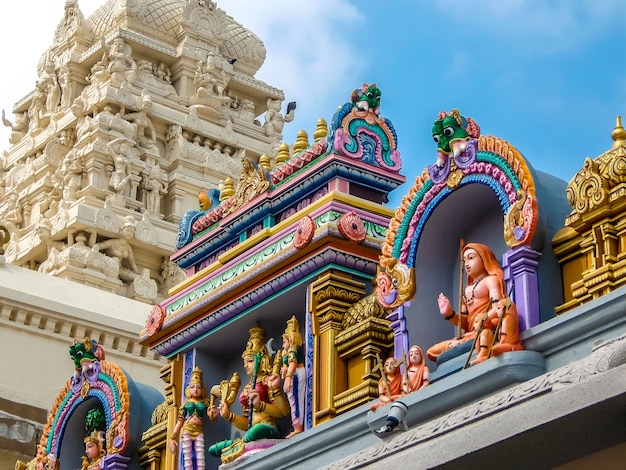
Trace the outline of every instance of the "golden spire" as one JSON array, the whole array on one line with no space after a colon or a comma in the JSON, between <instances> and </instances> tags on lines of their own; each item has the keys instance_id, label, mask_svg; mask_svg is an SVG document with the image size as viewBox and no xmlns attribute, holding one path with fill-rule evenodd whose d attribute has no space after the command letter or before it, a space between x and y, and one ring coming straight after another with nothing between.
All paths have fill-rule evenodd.
<instances>
[{"instance_id":1,"label":"golden spire","mask_svg":"<svg viewBox=\"0 0 626 470\"><path fill-rule=\"evenodd\" d=\"M316 142L320 140L328 135L328 128L327 123L324 118L320 118L317 122L316 129L314 133L314 141Z\"/></svg>"},{"instance_id":2,"label":"golden spire","mask_svg":"<svg viewBox=\"0 0 626 470\"><path fill-rule=\"evenodd\" d=\"M275 162L277 167L288 161L290 157L289 150L289 146L284 142L283 141L279 147L278 153L275 159Z\"/></svg>"},{"instance_id":3,"label":"golden spire","mask_svg":"<svg viewBox=\"0 0 626 470\"><path fill-rule=\"evenodd\" d=\"M297 135L296 141L294 144L294 154L298 153L304 150L309 147L308 136L307 132L303 130L300 130Z\"/></svg>"},{"instance_id":4,"label":"golden spire","mask_svg":"<svg viewBox=\"0 0 626 470\"><path fill-rule=\"evenodd\" d=\"M271 168L270 159L268 155L264 153L259 158L259 166L264 169L271 172Z\"/></svg>"},{"instance_id":5,"label":"golden spire","mask_svg":"<svg viewBox=\"0 0 626 470\"><path fill-rule=\"evenodd\" d=\"M626 146L626 130L622 125L622 120L620 115L616 115L616 126L613 131L611 135L614 141L612 147L613 149L617 148L621 146Z\"/></svg>"}]
</instances>

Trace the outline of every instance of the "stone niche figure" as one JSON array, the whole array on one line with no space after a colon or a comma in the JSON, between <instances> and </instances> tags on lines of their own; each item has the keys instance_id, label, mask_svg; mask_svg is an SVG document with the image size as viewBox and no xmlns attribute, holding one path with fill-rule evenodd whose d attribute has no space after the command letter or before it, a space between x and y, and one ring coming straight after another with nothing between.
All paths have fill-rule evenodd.
<instances>
[{"instance_id":1,"label":"stone niche figure","mask_svg":"<svg viewBox=\"0 0 626 470\"><path fill-rule=\"evenodd\" d=\"M60 173L59 177L62 178L62 196L65 201L72 202L76 200L78 191L82 188L82 178L83 168L81 152L73 148L65 156L59 168Z\"/></svg>"},{"instance_id":2,"label":"stone niche figure","mask_svg":"<svg viewBox=\"0 0 626 470\"><path fill-rule=\"evenodd\" d=\"M162 293L167 295L169 290L181 282L182 282L187 278L185 271L179 267L176 263L170 260L169 257L163 257L160 274L161 290Z\"/></svg>"},{"instance_id":3,"label":"stone niche figure","mask_svg":"<svg viewBox=\"0 0 626 470\"><path fill-rule=\"evenodd\" d=\"M130 148L130 141L125 138L119 138L113 140L108 147L108 152L113 162L113 169L109 181L109 185L115 193L113 202L117 205L123 205L123 196L127 189L130 188L131 177Z\"/></svg>"},{"instance_id":4,"label":"stone niche figure","mask_svg":"<svg viewBox=\"0 0 626 470\"><path fill-rule=\"evenodd\" d=\"M11 133L9 139L9 143L13 145L17 144L26 134L28 131L28 124L29 124L27 112L19 113L15 115L15 124L6 118L4 108L2 111L2 123L6 126L11 128Z\"/></svg>"},{"instance_id":5,"label":"stone niche figure","mask_svg":"<svg viewBox=\"0 0 626 470\"><path fill-rule=\"evenodd\" d=\"M111 74L122 73L130 81L134 81L137 65L132 56L132 49L122 37L115 38L110 46L106 45L103 37L103 46L105 53L104 63L106 64L107 69Z\"/></svg>"},{"instance_id":6,"label":"stone niche figure","mask_svg":"<svg viewBox=\"0 0 626 470\"><path fill-rule=\"evenodd\" d=\"M71 78L71 69L66 65L60 66L58 77L58 81L61 91L61 109L66 110L70 108L72 104L73 100L74 88L74 82Z\"/></svg>"},{"instance_id":7,"label":"stone niche figure","mask_svg":"<svg viewBox=\"0 0 626 470\"><path fill-rule=\"evenodd\" d=\"M131 282L139 275L139 270L136 264L133 251L130 242L135 236L136 225L133 216L126 216L121 229L121 237L110 239L94 244L92 248L92 252L102 252L117 261L119 265L119 277L122 281Z\"/></svg>"},{"instance_id":8,"label":"stone niche figure","mask_svg":"<svg viewBox=\"0 0 626 470\"><path fill-rule=\"evenodd\" d=\"M138 149L143 153L147 150L151 150L156 157L160 156L156 142L156 134L155 129L149 115L152 109L152 100L149 94L142 93L139 103L139 110L136 112L125 113L124 107L120 112L121 117L135 125L135 139Z\"/></svg>"},{"instance_id":9,"label":"stone niche figure","mask_svg":"<svg viewBox=\"0 0 626 470\"><path fill-rule=\"evenodd\" d=\"M194 84L196 88L196 95L191 98L190 102L195 105L204 105L219 110L223 106L231 103L231 98L225 94L228 78L224 69L218 66L218 60L213 53L209 53L206 62L200 60L197 64L194 79Z\"/></svg>"},{"instance_id":10,"label":"stone niche figure","mask_svg":"<svg viewBox=\"0 0 626 470\"><path fill-rule=\"evenodd\" d=\"M277 99L268 98L267 103L267 110L265 114L265 120L263 127L268 137L277 137L282 135L284 123L293 121L295 116L296 102L290 102L287 107L287 113L283 116L280 111L281 107L281 100Z\"/></svg>"},{"instance_id":11,"label":"stone niche figure","mask_svg":"<svg viewBox=\"0 0 626 470\"><path fill-rule=\"evenodd\" d=\"M18 235L23 220L22 211L22 207L19 200L18 194L16 192L12 192L7 195L5 204L0 214L0 219L9 231L11 234Z\"/></svg>"},{"instance_id":12,"label":"stone niche figure","mask_svg":"<svg viewBox=\"0 0 626 470\"><path fill-rule=\"evenodd\" d=\"M61 96L61 88L59 84L58 78L54 69L54 63L49 61L45 65L43 71L40 76L40 85L46 97L45 100L45 108L46 114L55 114L60 104Z\"/></svg>"},{"instance_id":13,"label":"stone niche figure","mask_svg":"<svg viewBox=\"0 0 626 470\"><path fill-rule=\"evenodd\" d=\"M161 197L167 193L168 185L167 176L161 169L156 161L153 165L145 169L142 182L143 186L146 191L146 208L149 214L154 215L159 215L160 213Z\"/></svg>"},{"instance_id":14,"label":"stone niche figure","mask_svg":"<svg viewBox=\"0 0 626 470\"><path fill-rule=\"evenodd\" d=\"M38 134L47 124L50 120L46 116L46 96L44 88L41 82L37 81L35 85L35 88L32 100L28 110L29 130L32 134Z\"/></svg>"}]
</instances>

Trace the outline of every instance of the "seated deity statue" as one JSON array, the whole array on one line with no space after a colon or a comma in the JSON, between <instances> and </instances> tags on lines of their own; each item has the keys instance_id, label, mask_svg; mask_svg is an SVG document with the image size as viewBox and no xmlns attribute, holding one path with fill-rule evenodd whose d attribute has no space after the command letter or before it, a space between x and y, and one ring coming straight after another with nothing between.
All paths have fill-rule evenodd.
<instances>
[{"instance_id":1,"label":"seated deity statue","mask_svg":"<svg viewBox=\"0 0 626 470\"><path fill-rule=\"evenodd\" d=\"M219 415L238 429L244 432L243 437L234 440L229 439L213 444L209 449L210 455L221 458L223 463L229 463L241 456L248 450L268 447L275 444L274 440L280 438L280 433L276 420L289 414L290 408L289 404L281 386L280 375L271 373L271 362L266 345L266 333L262 327L258 326L250 329L250 338L242 355L244 367L250 379L239 398L243 413L239 415L231 411L229 400L224 399L234 393L222 394L222 399L219 405ZM214 414L214 410L209 413Z\"/></svg>"},{"instance_id":2,"label":"seated deity statue","mask_svg":"<svg viewBox=\"0 0 626 470\"><path fill-rule=\"evenodd\" d=\"M493 252L485 244L469 243L463 249L463 261L467 278L467 284L464 289L461 304L461 325L463 332L462 337L443 341L432 346L427 352L428 358L434 361L441 353L463 342L475 340L477 356L473 364L481 362L491 356L523 349L519 335L519 325L516 307L506 297L503 272ZM454 311L448 298L442 292L438 297L439 313L454 325L458 325L459 317Z\"/></svg>"}]
</instances>

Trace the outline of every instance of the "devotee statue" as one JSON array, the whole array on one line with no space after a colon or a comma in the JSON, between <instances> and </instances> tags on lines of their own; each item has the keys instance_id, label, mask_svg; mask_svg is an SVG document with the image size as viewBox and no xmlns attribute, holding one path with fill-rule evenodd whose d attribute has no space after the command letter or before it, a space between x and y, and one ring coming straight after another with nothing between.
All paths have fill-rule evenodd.
<instances>
[{"instance_id":1,"label":"devotee statue","mask_svg":"<svg viewBox=\"0 0 626 470\"><path fill-rule=\"evenodd\" d=\"M186 399L179 411L179 416L170 438L170 451L175 454L180 440L184 461L184 470L205 470L205 456L203 422L204 416L209 413L210 408L207 389L203 383L203 372L196 366L191 375L191 379L185 391ZM208 415L213 420L217 419L217 409L213 408L213 415Z\"/></svg>"},{"instance_id":2,"label":"devotee statue","mask_svg":"<svg viewBox=\"0 0 626 470\"><path fill-rule=\"evenodd\" d=\"M266 333L262 327L256 326L249 330L250 336L245 350L242 355L244 368L250 378L239 398L243 413L239 415L231 411L229 403L223 398L231 393L222 393L222 399L219 405L219 414L228 422L245 433L243 437L233 440L229 439L216 443L209 448L209 453L215 457L220 457L223 463L230 463L248 451L255 451L275 444L280 435L276 419L286 416L290 410L289 404L281 386L280 375L271 373L271 362L266 345Z\"/></svg>"},{"instance_id":3,"label":"devotee statue","mask_svg":"<svg viewBox=\"0 0 626 470\"><path fill-rule=\"evenodd\" d=\"M371 405L370 409L373 411L378 408L399 398L404 395L402 388L402 382L403 382L399 367L402 362L397 360L392 356L388 356L381 366L380 359L377 369L381 371L381 378L378 385L379 393L379 401Z\"/></svg>"},{"instance_id":4,"label":"devotee statue","mask_svg":"<svg viewBox=\"0 0 626 470\"><path fill-rule=\"evenodd\" d=\"M428 385L429 383L429 369L426 364L424 355L422 350L418 345L413 345L409 350L407 361L405 369L403 388L404 393L408 393L416 391Z\"/></svg>"},{"instance_id":5,"label":"devotee statue","mask_svg":"<svg viewBox=\"0 0 626 470\"><path fill-rule=\"evenodd\" d=\"M287 323L286 329L283 335L283 349L282 356L283 366L281 370L281 376L284 382L283 389L287 395L291 411L291 419L294 430L285 437L289 438L304 431L304 411L306 391L306 374L304 364L304 351L302 345L303 342L299 327L298 321L294 315Z\"/></svg>"},{"instance_id":6,"label":"devotee statue","mask_svg":"<svg viewBox=\"0 0 626 470\"><path fill-rule=\"evenodd\" d=\"M477 356L473 364L481 362L493 355L523 349L519 336L519 326L517 312L515 306L506 295L502 268L490 248L485 245L477 243L468 243L462 250L464 267L467 277L467 284L463 290L461 302L461 326L464 332L461 337L440 342L428 349L427 356L434 361L443 352L463 342L475 340ZM448 298L442 292L437 300L442 317L458 326L459 315L455 313Z\"/></svg>"}]
</instances>

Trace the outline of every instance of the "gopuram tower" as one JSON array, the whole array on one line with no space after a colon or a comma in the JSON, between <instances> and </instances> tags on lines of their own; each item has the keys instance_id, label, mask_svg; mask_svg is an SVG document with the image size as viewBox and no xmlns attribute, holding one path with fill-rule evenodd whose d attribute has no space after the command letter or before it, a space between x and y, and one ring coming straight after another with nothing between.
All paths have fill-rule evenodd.
<instances>
[{"instance_id":1,"label":"gopuram tower","mask_svg":"<svg viewBox=\"0 0 626 470\"><path fill-rule=\"evenodd\" d=\"M162 0L132 2L109 0L86 19L75 0L68 0L51 44L37 64L38 78L31 93L16 102L11 115L5 113L4 124L11 127L10 143L0 162L0 223L5 229L4 257L7 262L152 304L165 298L169 289L186 277L183 271L168 260L175 244L180 216L200 204L219 204L219 187L223 198L241 174L243 157L258 162L262 155L276 156L284 123L294 119L293 105L282 115L283 92L253 77L265 60L266 50L261 40L210 1Z\"/></svg>"}]
</instances>

